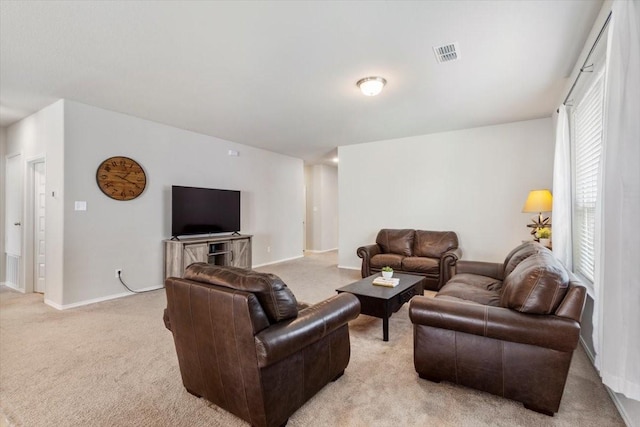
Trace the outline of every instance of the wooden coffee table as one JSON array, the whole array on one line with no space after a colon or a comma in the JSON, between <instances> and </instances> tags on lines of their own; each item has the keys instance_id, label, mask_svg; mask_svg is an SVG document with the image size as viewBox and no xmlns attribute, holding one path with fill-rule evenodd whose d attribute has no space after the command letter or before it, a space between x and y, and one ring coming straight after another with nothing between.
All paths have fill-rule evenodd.
<instances>
[{"instance_id":1,"label":"wooden coffee table","mask_svg":"<svg viewBox=\"0 0 640 427\"><path fill-rule=\"evenodd\" d=\"M392 288L388 287L373 285L371 281L382 275L378 273L343 287L335 290L339 293L347 292L356 296L359 300L361 304L361 314L382 318L383 322L383 341L389 341L389 317L400 309L404 303L408 302L414 295L422 295L423 291L423 281L424 277L415 275L394 273L393 277L400 279L398 286Z\"/></svg>"}]
</instances>

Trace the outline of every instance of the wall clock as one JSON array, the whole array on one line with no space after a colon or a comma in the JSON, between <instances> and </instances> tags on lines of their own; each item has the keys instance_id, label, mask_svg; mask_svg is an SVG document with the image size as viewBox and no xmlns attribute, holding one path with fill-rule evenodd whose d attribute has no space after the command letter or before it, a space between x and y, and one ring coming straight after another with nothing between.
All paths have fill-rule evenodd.
<instances>
[{"instance_id":1,"label":"wall clock","mask_svg":"<svg viewBox=\"0 0 640 427\"><path fill-rule=\"evenodd\" d=\"M143 192L146 186L146 175L140 164L134 160L130 158L122 156L114 156L103 161L98 168L96 174L96 180L99 187L104 194L113 199L123 201L135 199Z\"/></svg>"}]
</instances>

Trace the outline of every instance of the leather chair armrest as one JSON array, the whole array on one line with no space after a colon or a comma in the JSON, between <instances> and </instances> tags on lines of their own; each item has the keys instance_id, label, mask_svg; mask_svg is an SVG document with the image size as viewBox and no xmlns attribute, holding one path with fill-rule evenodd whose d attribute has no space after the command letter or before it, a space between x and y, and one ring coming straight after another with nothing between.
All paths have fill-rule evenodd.
<instances>
[{"instance_id":1,"label":"leather chair armrest","mask_svg":"<svg viewBox=\"0 0 640 427\"><path fill-rule=\"evenodd\" d=\"M440 265L440 281L438 289L440 289L455 273L455 268L458 261L461 257L462 252L460 248L457 248L443 253L441 256Z\"/></svg>"},{"instance_id":2,"label":"leather chair armrest","mask_svg":"<svg viewBox=\"0 0 640 427\"><path fill-rule=\"evenodd\" d=\"M472 303L465 303L435 298L416 296L410 301L409 314L411 321L415 324L456 331L506 341L538 346L565 352L572 351L576 348L579 339L580 327L579 323L571 319L552 315L525 314L507 308L488 306Z\"/></svg>"},{"instance_id":3,"label":"leather chair armrest","mask_svg":"<svg viewBox=\"0 0 640 427\"><path fill-rule=\"evenodd\" d=\"M168 310L166 307L164 310L163 319L165 326L169 331L172 331L171 326Z\"/></svg>"},{"instance_id":4,"label":"leather chair armrest","mask_svg":"<svg viewBox=\"0 0 640 427\"><path fill-rule=\"evenodd\" d=\"M297 318L277 323L261 331L255 336L255 340L258 363L261 368L268 366L285 358L301 350L305 347L321 339L356 318L360 312L360 302L354 295L347 293L341 293L301 311Z\"/></svg>"},{"instance_id":5,"label":"leather chair armrest","mask_svg":"<svg viewBox=\"0 0 640 427\"><path fill-rule=\"evenodd\" d=\"M370 266L370 261L372 257L382 252L379 244L371 244L373 245L362 246L357 249L357 256L362 258L361 274L363 278L367 277L371 275Z\"/></svg>"},{"instance_id":6,"label":"leather chair armrest","mask_svg":"<svg viewBox=\"0 0 640 427\"><path fill-rule=\"evenodd\" d=\"M456 263L455 274L460 274L465 273L481 275L491 277L499 280L503 280L503 263L495 263L475 261L467 261L461 260Z\"/></svg>"}]
</instances>

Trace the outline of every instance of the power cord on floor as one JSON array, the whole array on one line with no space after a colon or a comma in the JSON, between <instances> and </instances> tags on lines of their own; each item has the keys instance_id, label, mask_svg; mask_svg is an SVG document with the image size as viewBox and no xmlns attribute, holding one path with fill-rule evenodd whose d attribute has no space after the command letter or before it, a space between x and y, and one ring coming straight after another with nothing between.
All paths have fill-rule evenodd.
<instances>
[{"instance_id":1,"label":"power cord on floor","mask_svg":"<svg viewBox=\"0 0 640 427\"><path fill-rule=\"evenodd\" d=\"M127 286L127 284L123 281L122 276L122 272L120 271L118 271L118 278L122 285L129 291L133 293L137 293L137 294L155 291L161 289L165 287L163 286L162 288L156 289L151 289L143 291L137 291L133 290Z\"/></svg>"}]
</instances>

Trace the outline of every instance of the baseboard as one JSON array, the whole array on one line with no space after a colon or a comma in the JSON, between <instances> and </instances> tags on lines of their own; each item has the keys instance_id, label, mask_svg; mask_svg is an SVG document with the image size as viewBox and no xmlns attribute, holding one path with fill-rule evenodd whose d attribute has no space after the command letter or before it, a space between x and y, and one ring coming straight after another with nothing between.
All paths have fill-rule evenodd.
<instances>
[{"instance_id":1,"label":"baseboard","mask_svg":"<svg viewBox=\"0 0 640 427\"><path fill-rule=\"evenodd\" d=\"M26 293L24 289L20 288L13 284L9 282L1 282L0 285L3 285L11 289L24 294L25 293Z\"/></svg>"},{"instance_id":2,"label":"baseboard","mask_svg":"<svg viewBox=\"0 0 640 427\"><path fill-rule=\"evenodd\" d=\"M304 255L301 255L293 257L265 263L260 264L256 265L253 265L252 268L257 268L261 267L280 263L294 260L299 259L304 257Z\"/></svg>"},{"instance_id":3,"label":"baseboard","mask_svg":"<svg viewBox=\"0 0 640 427\"><path fill-rule=\"evenodd\" d=\"M619 398L617 394L610 389L610 388L603 384L603 385L610 397L623 420L628 427L640 427L640 426L634 423ZM579 339L581 345L584 350L586 355L596 370L595 365L595 356L586 344L581 335Z\"/></svg>"},{"instance_id":4,"label":"baseboard","mask_svg":"<svg viewBox=\"0 0 640 427\"><path fill-rule=\"evenodd\" d=\"M590 349L584 340L582 336L579 336L579 341L587 356L593 366L595 367L595 356Z\"/></svg>"},{"instance_id":5,"label":"baseboard","mask_svg":"<svg viewBox=\"0 0 640 427\"><path fill-rule=\"evenodd\" d=\"M640 427L636 424L634 422L626 411L624 406L617 395L617 394L612 391L605 384L605 389L606 389L614 404L616 408L620 414L627 427Z\"/></svg>"},{"instance_id":6,"label":"baseboard","mask_svg":"<svg viewBox=\"0 0 640 427\"><path fill-rule=\"evenodd\" d=\"M81 301L69 304L65 304L61 305L45 298L44 303L58 310L65 310L79 307L92 304L110 300L128 296L137 295L129 291L121 293L115 294L103 297L86 300ZM135 289L139 292L155 290L163 289L165 286L154 286L141 289Z\"/></svg>"},{"instance_id":7,"label":"baseboard","mask_svg":"<svg viewBox=\"0 0 640 427\"><path fill-rule=\"evenodd\" d=\"M317 253L317 254L330 252L339 250L338 249L337 247L335 248L324 250L317 250L305 249L305 252L312 253Z\"/></svg>"},{"instance_id":8,"label":"baseboard","mask_svg":"<svg viewBox=\"0 0 640 427\"><path fill-rule=\"evenodd\" d=\"M338 265L337 267L341 269L354 270L358 270L362 269L360 267L356 267L348 266Z\"/></svg>"}]
</instances>

